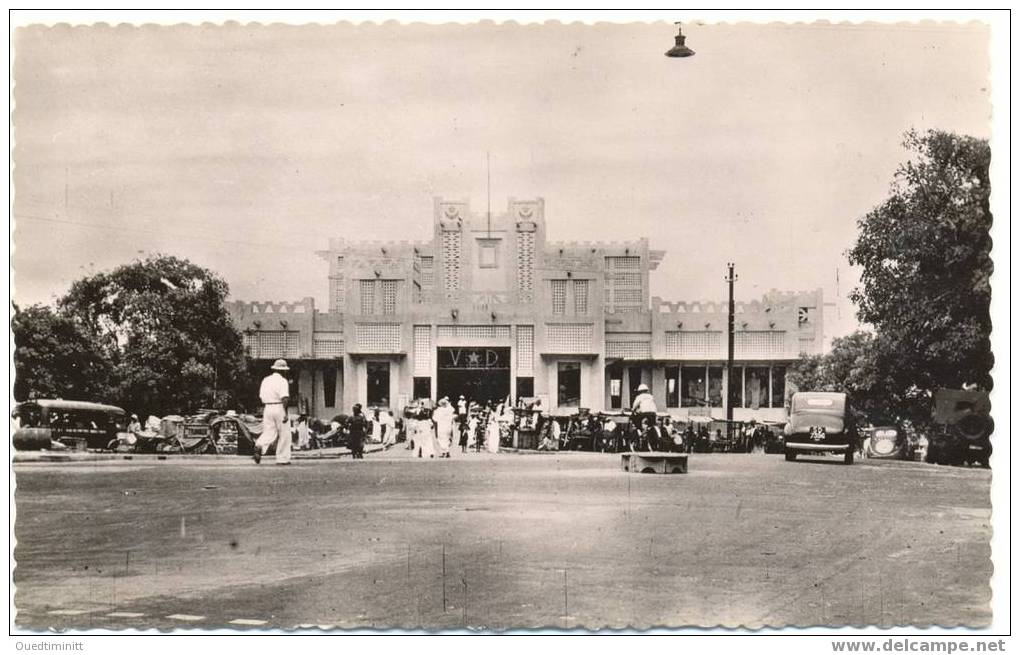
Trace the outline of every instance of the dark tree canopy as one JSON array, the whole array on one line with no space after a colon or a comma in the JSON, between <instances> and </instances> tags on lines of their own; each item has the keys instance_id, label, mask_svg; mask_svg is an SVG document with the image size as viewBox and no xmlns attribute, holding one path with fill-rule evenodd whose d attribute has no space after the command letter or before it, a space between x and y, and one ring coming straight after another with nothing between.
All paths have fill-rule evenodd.
<instances>
[{"instance_id":1,"label":"dark tree canopy","mask_svg":"<svg viewBox=\"0 0 1020 655\"><path fill-rule=\"evenodd\" d=\"M34 305L24 309L14 308L12 327L15 344L13 359L16 372L13 388L14 399L19 402L34 398L58 398L98 402L109 400L112 370L108 361L90 338L72 320L48 307Z\"/></svg>"},{"instance_id":2,"label":"dark tree canopy","mask_svg":"<svg viewBox=\"0 0 1020 655\"><path fill-rule=\"evenodd\" d=\"M232 324L224 306L228 290L226 283L212 272L184 260L169 256L156 256L76 281L59 304L60 310L73 319L102 349L117 371L115 399L128 408L155 414L177 413L212 404L221 405L232 402L240 385L247 382L246 366L240 334Z\"/></svg>"},{"instance_id":3,"label":"dark tree canopy","mask_svg":"<svg viewBox=\"0 0 1020 655\"><path fill-rule=\"evenodd\" d=\"M850 263L862 269L861 286L853 291L850 298L858 305L858 319L875 327L877 335L876 352L886 360L877 363L887 371L895 393L901 396L918 391L932 391L939 388L958 388L965 383L976 383L990 389L993 358L990 346L991 223L989 174L990 152L988 141L939 131L908 132L904 144L914 157L899 168L889 198L858 221L859 237L848 255Z\"/></svg>"},{"instance_id":4,"label":"dark tree canopy","mask_svg":"<svg viewBox=\"0 0 1020 655\"><path fill-rule=\"evenodd\" d=\"M889 376L889 368L882 364L885 359L879 337L866 331L857 331L849 335L833 340L831 351L825 355L804 356L789 369L788 378L792 386L804 391L834 391L848 393L852 407L865 416L868 421L881 421L897 418L906 418L905 407L910 403L897 393L893 381Z\"/></svg>"}]
</instances>

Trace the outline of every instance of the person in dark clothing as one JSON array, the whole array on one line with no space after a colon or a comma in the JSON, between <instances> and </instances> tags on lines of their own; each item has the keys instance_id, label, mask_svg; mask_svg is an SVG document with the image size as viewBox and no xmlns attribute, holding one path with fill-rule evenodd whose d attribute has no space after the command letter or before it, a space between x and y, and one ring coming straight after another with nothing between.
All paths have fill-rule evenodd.
<instances>
[{"instance_id":1,"label":"person in dark clothing","mask_svg":"<svg viewBox=\"0 0 1020 655\"><path fill-rule=\"evenodd\" d=\"M364 442L368 428L368 422L362 413L362 408L360 404L355 404L352 409L353 414L348 423L349 436L348 439L348 445L354 459L363 459L364 453Z\"/></svg>"},{"instance_id":2,"label":"person in dark clothing","mask_svg":"<svg viewBox=\"0 0 1020 655\"><path fill-rule=\"evenodd\" d=\"M648 450L662 452L671 452L673 449L673 443L667 429L651 420L646 420L647 429L646 427L645 437Z\"/></svg>"}]
</instances>

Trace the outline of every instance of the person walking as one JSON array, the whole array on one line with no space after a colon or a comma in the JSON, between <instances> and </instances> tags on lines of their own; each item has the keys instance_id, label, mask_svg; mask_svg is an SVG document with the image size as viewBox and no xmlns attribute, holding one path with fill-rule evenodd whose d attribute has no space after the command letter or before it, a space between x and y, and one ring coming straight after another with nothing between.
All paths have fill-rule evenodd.
<instances>
[{"instance_id":1,"label":"person walking","mask_svg":"<svg viewBox=\"0 0 1020 655\"><path fill-rule=\"evenodd\" d=\"M298 442L298 450L307 450L310 446L310 432L307 415L299 415L297 426Z\"/></svg>"},{"instance_id":2,"label":"person walking","mask_svg":"<svg viewBox=\"0 0 1020 655\"><path fill-rule=\"evenodd\" d=\"M424 406L419 410L415 443L418 458L434 458L436 451L436 442L434 426L432 419L432 410Z\"/></svg>"},{"instance_id":3,"label":"person walking","mask_svg":"<svg viewBox=\"0 0 1020 655\"><path fill-rule=\"evenodd\" d=\"M502 416L501 410L502 405L489 413L485 434L485 447L487 451L494 454L499 452L501 429L500 420Z\"/></svg>"},{"instance_id":4,"label":"person walking","mask_svg":"<svg viewBox=\"0 0 1020 655\"><path fill-rule=\"evenodd\" d=\"M436 426L437 438L440 458L449 458L453 436L454 420L454 411L448 399L444 398L439 401L439 406L433 413L432 419Z\"/></svg>"},{"instance_id":5,"label":"person walking","mask_svg":"<svg viewBox=\"0 0 1020 655\"><path fill-rule=\"evenodd\" d=\"M283 465L290 464L292 437L287 420L286 406L289 400L289 383L282 373L290 370L285 359L277 359L271 367L272 373L262 380L259 393L263 407L262 435L256 440L253 456L255 463L259 464L271 445L276 444L276 464Z\"/></svg>"},{"instance_id":6,"label":"person walking","mask_svg":"<svg viewBox=\"0 0 1020 655\"><path fill-rule=\"evenodd\" d=\"M353 459L364 459L364 443L369 427L368 421L362 413L362 406L359 404L355 404L352 409L352 416L348 424L348 446L351 452Z\"/></svg>"},{"instance_id":7,"label":"person walking","mask_svg":"<svg viewBox=\"0 0 1020 655\"><path fill-rule=\"evenodd\" d=\"M381 410L379 419L382 429L382 435L383 445L387 447L396 445L397 441L397 432L396 421L391 411L387 410Z\"/></svg>"}]
</instances>

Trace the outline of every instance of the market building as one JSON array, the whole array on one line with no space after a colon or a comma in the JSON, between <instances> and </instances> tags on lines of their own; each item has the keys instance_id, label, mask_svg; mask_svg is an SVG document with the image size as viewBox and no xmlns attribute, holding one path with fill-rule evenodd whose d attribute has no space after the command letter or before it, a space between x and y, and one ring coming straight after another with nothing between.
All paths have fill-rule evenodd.
<instances>
[{"instance_id":1,"label":"market building","mask_svg":"<svg viewBox=\"0 0 1020 655\"><path fill-rule=\"evenodd\" d=\"M311 296L296 302L231 302L229 308L250 356L259 362L285 357L292 366L292 392L303 412L323 419L349 410L354 403L399 410L412 399L466 396L472 400L539 398L547 410L564 414L582 407L598 410L628 407L639 383L648 384L659 406L673 414L724 417L729 402L736 420L785 420L786 370L803 353L820 353L823 341L823 291L770 292L758 301L736 302L733 381L727 378L727 302L669 302L649 295L649 278L666 252L649 248L648 239L614 242L547 242L544 200L510 200L504 213L472 212L467 201L434 200L432 238L426 241L373 242L334 240L318 254L329 263L329 308L320 312Z\"/></svg>"}]
</instances>

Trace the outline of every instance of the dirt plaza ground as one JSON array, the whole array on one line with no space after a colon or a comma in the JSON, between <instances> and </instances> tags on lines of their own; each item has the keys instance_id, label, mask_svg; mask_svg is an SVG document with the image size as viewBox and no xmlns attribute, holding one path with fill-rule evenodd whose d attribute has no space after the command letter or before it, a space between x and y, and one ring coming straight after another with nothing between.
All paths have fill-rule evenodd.
<instances>
[{"instance_id":1,"label":"dirt plaza ground","mask_svg":"<svg viewBox=\"0 0 1020 655\"><path fill-rule=\"evenodd\" d=\"M979 626L990 623L990 471L870 459L848 467L824 457L785 462L780 455L692 455L688 475L627 474L619 469L619 456L594 454L454 454L453 460L420 460L397 448L362 460L297 461L287 468L224 457L16 464L16 629L229 628L236 630L296 626L447 628L718 626L914 625Z\"/></svg>"}]
</instances>

